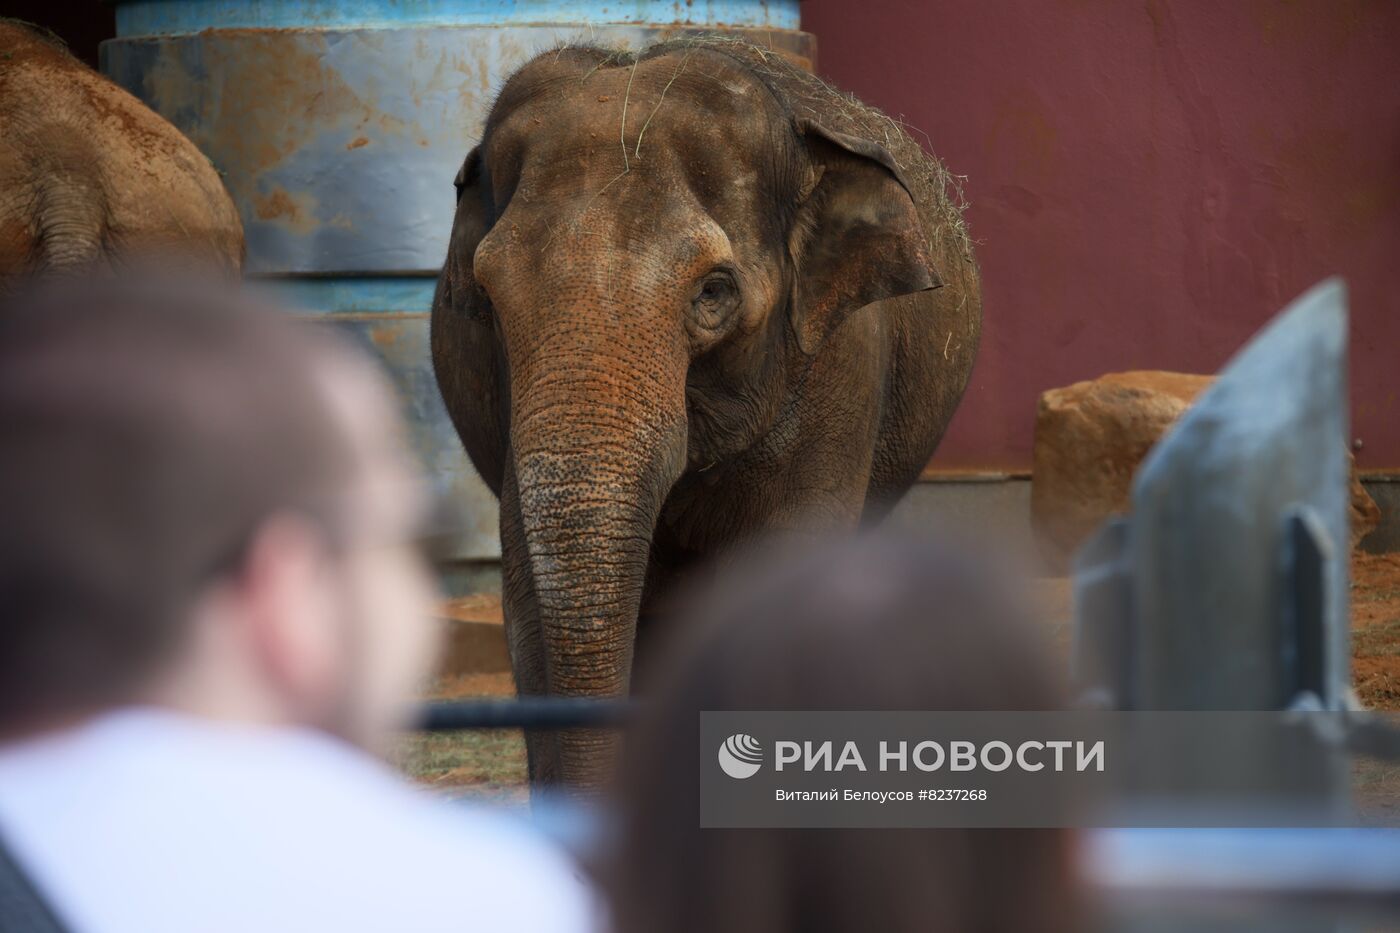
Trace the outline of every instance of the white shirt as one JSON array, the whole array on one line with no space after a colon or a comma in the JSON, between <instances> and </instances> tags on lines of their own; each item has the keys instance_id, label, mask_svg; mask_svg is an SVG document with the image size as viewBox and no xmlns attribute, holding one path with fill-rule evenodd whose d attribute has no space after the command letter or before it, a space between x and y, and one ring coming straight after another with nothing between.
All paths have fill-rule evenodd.
<instances>
[{"instance_id":1,"label":"white shirt","mask_svg":"<svg viewBox=\"0 0 1400 933\"><path fill-rule=\"evenodd\" d=\"M409 786L386 766L332 739L305 730L234 727L151 710L114 712L76 729L0 747L0 837L63 921L76 933L215 933L402 931L506 931L564 933L596 929L598 916L594 897L571 862L513 820L435 799Z\"/></svg>"}]
</instances>

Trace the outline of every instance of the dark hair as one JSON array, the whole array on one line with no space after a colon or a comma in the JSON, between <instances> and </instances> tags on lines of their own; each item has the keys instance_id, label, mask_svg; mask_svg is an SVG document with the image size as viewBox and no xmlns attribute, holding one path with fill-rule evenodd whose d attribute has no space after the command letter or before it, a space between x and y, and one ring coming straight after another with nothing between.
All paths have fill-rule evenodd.
<instances>
[{"instance_id":1,"label":"dark hair","mask_svg":"<svg viewBox=\"0 0 1400 933\"><path fill-rule=\"evenodd\" d=\"M1045 662L1044 650L1003 579L951 544L898 535L878 535L734 561L739 571L721 575L687 618L678 619L675 641L646 673L648 712L626 747L617 804L622 819L617 849L601 873L612 894L618 933L709 931L768 933L863 930L1028 933L1076 928L1077 902L1069 834L1050 830L708 830L698 829L698 713L702 710L832 709L837 710L1045 710L1059 707L1062 695Z\"/></svg>"},{"instance_id":2,"label":"dark hair","mask_svg":"<svg viewBox=\"0 0 1400 933\"><path fill-rule=\"evenodd\" d=\"M305 325L207 284L144 284L129 275L54 285L13 295L0 310L0 728L126 700L179 644L191 603L214 576L237 566L243 547L260 522L279 510L294 509L324 520L334 509L343 481L343 439L328 419L309 370L322 337Z\"/></svg>"}]
</instances>

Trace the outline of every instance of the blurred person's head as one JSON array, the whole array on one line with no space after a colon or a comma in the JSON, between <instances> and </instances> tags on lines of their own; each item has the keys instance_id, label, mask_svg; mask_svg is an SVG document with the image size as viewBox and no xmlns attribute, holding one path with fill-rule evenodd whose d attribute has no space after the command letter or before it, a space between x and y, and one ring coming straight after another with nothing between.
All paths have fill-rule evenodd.
<instances>
[{"instance_id":1,"label":"blurred person's head","mask_svg":"<svg viewBox=\"0 0 1400 933\"><path fill-rule=\"evenodd\" d=\"M1071 835L1055 830L699 830L699 712L707 710L868 710L1029 711L1061 708L1062 696L1038 632L1029 627L1014 585L954 543L900 535L877 535L742 555L676 623L671 639L644 669L648 711L627 745L618 796L621 824L616 849L603 871L613 895L618 933L709 931L768 933L863 930L1016 933L1073 929L1078 915Z\"/></svg>"},{"instance_id":2,"label":"blurred person's head","mask_svg":"<svg viewBox=\"0 0 1400 933\"><path fill-rule=\"evenodd\" d=\"M412 692L434 657L430 577L412 547L425 504L415 471L406 458L389 391L373 363L326 331L209 286L143 284L130 277L56 286L13 296L0 311L0 734L40 730L118 706L152 703L218 719L314 726L364 745L377 745L407 713Z\"/></svg>"}]
</instances>

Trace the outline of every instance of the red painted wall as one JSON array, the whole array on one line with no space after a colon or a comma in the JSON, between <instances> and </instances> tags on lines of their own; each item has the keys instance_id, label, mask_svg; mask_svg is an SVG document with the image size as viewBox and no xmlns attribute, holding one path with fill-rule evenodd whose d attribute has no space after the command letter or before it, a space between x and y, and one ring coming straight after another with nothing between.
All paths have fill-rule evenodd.
<instances>
[{"instance_id":1,"label":"red painted wall","mask_svg":"<svg viewBox=\"0 0 1400 933\"><path fill-rule=\"evenodd\" d=\"M1352 286L1353 435L1364 441L1357 460L1362 469L1400 469L1400 2L1371 0L806 0L803 26L819 36L819 69L829 80L921 129L953 171L967 176L968 217L983 272L985 315L982 349L969 391L933 467L1029 469L1036 396L1042 390L1116 370L1151 368L1211 373L1276 310L1324 275L1342 273Z\"/></svg>"}]
</instances>

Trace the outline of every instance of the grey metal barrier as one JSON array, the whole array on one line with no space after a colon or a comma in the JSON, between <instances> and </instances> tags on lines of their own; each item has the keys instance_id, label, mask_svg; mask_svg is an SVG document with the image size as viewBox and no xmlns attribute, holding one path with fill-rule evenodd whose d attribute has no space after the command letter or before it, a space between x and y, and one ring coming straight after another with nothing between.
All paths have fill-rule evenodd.
<instances>
[{"instance_id":1,"label":"grey metal barrier","mask_svg":"<svg viewBox=\"0 0 1400 933\"><path fill-rule=\"evenodd\" d=\"M1333 278L1303 295L1245 346L1144 462L1133 481L1130 516L1110 520L1077 556L1074 578L1075 625L1074 676L1085 705L1122 710L1308 710L1322 713L1314 763L1302 777L1315 801L1344 821L1350 816L1352 755L1400 760L1400 731L1359 709L1350 686L1347 355L1348 319L1345 285ZM1388 829L1291 829L1287 830L1108 831L1092 834L1086 875L1107 902L1125 908L1110 925L1116 929L1336 930L1344 920L1400 916L1400 832ZM1256 795L1299 783L1300 774L1282 773L1273 757L1246 742L1210 766ZM1156 782L1164 796L1200 784L1200 762L1165 762Z\"/></svg>"}]
</instances>

